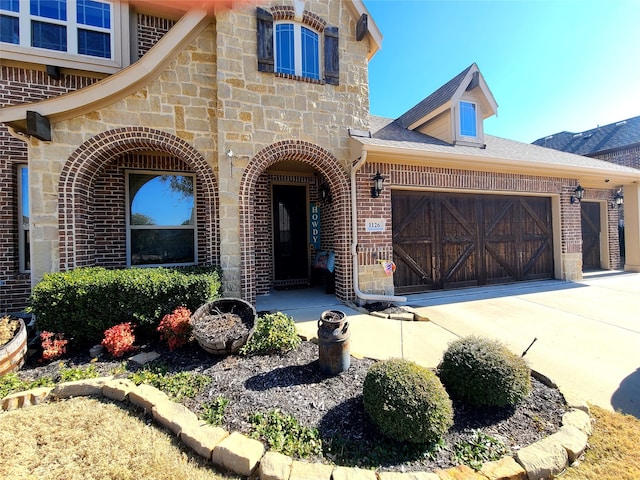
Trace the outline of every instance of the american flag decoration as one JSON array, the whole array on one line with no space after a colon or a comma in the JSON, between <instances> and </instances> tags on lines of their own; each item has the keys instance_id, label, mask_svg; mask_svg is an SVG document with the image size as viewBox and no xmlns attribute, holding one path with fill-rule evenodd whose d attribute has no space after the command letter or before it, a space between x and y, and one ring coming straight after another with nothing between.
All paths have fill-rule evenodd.
<instances>
[{"instance_id":1,"label":"american flag decoration","mask_svg":"<svg viewBox=\"0 0 640 480\"><path fill-rule=\"evenodd\" d=\"M379 260L387 276L391 276L395 271L396 270L396 266L394 262L389 260Z\"/></svg>"}]
</instances>

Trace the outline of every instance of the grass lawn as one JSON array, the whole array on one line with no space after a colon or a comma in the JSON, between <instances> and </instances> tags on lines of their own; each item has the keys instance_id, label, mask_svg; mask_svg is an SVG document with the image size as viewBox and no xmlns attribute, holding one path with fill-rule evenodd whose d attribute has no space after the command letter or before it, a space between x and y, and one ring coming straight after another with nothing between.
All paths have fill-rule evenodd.
<instances>
[{"instance_id":1,"label":"grass lawn","mask_svg":"<svg viewBox=\"0 0 640 480\"><path fill-rule=\"evenodd\" d=\"M632 416L614 413L592 406L591 413L595 419L594 432L589 441L589 448L583 460L578 466L568 469L566 473L559 477L563 480L635 480L640 479L640 420Z\"/></svg>"},{"instance_id":2,"label":"grass lawn","mask_svg":"<svg viewBox=\"0 0 640 480\"><path fill-rule=\"evenodd\" d=\"M224 476L214 470L212 466L182 445L176 437L152 424L150 418L110 402L88 397L78 398L47 404L43 404L0 414L0 478L16 480L36 479L43 480L55 479L76 480L229 480L236 477Z\"/></svg>"},{"instance_id":3,"label":"grass lawn","mask_svg":"<svg viewBox=\"0 0 640 480\"><path fill-rule=\"evenodd\" d=\"M116 403L89 398L78 398L60 402L36 406L0 414L0 477L14 480L33 479L98 480L158 479L229 480L236 477L225 476L214 470L210 464L186 450L174 436L155 426L149 418L121 407ZM592 406L592 415L595 419L594 432L589 441L590 448L578 466L568 469L560 478L564 480L632 480L640 478L640 420L631 416L612 413Z\"/></svg>"}]
</instances>

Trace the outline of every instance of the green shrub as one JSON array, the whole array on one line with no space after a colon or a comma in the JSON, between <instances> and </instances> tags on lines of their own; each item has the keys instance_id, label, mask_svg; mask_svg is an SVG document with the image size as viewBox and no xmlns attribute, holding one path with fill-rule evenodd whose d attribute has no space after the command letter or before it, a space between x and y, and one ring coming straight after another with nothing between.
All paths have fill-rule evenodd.
<instances>
[{"instance_id":1,"label":"green shrub","mask_svg":"<svg viewBox=\"0 0 640 480\"><path fill-rule=\"evenodd\" d=\"M472 406L494 406L499 407L516 404L528 396L531 390L530 370L523 358L509 351L507 347L498 341L480 337L472 336L453 341L445 352L439 368L439 375L442 382L451 396Z\"/></svg>"},{"instance_id":2,"label":"green shrub","mask_svg":"<svg viewBox=\"0 0 640 480\"><path fill-rule=\"evenodd\" d=\"M218 426L222 425L226 409L230 401L229 399L222 396L218 396L213 401L202 403L202 411L200 418L209 424L214 426Z\"/></svg>"},{"instance_id":3,"label":"green shrub","mask_svg":"<svg viewBox=\"0 0 640 480\"><path fill-rule=\"evenodd\" d=\"M368 370L363 387L363 401L365 410L384 435L402 442L421 443L437 443L453 424L453 410L451 401L440 381L433 372L410 361L399 359L393 359L376 363Z\"/></svg>"},{"instance_id":4,"label":"green shrub","mask_svg":"<svg viewBox=\"0 0 640 480\"><path fill-rule=\"evenodd\" d=\"M44 377L31 381L21 380L15 372L11 372L0 376L0 399L1 399L13 393L40 387L49 387L55 385L55 382L50 377Z\"/></svg>"},{"instance_id":5,"label":"green shrub","mask_svg":"<svg viewBox=\"0 0 640 480\"><path fill-rule=\"evenodd\" d=\"M483 464L486 462L499 460L508 453L508 449L502 441L485 433L476 430L470 439L458 442L454 445L452 455L453 460L457 463L466 465L477 471L481 469Z\"/></svg>"},{"instance_id":6,"label":"green shrub","mask_svg":"<svg viewBox=\"0 0 640 480\"><path fill-rule=\"evenodd\" d=\"M137 268L121 270L109 270L99 267L86 267L67 272L47 274L35 287L31 299L30 309L36 316L39 329L63 333L78 347L99 343L105 330L122 322L132 322L139 326L139 333L149 336L154 333L162 317L182 305L193 311L201 305L219 297L221 285L217 269L201 267L179 268Z\"/></svg>"},{"instance_id":7,"label":"green shrub","mask_svg":"<svg viewBox=\"0 0 640 480\"><path fill-rule=\"evenodd\" d=\"M60 382L65 382L96 378L100 376L100 374L94 365L90 365L86 367L70 367L62 366L60 369Z\"/></svg>"},{"instance_id":8,"label":"green shrub","mask_svg":"<svg viewBox=\"0 0 640 480\"><path fill-rule=\"evenodd\" d=\"M257 354L263 355L275 353L283 353L298 348L301 343L301 338L296 334L295 324L292 318L281 312L271 314L267 314L257 318L255 331L251 339L241 348L240 352L242 355Z\"/></svg>"},{"instance_id":9,"label":"green shrub","mask_svg":"<svg viewBox=\"0 0 640 480\"><path fill-rule=\"evenodd\" d=\"M167 368L163 365L155 365L132 373L128 375L128 379L138 385L143 383L151 385L161 390L174 399L178 401L184 398L193 398L199 394L205 387L211 383L212 379L206 375L190 372L179 372L171 374L167 373Z\"/></svg>"},{"instance_id":10,"label":"green shrub","mask_svg":"<svg viewBox=\"0 0 640 480\"><path fill-rule=\"evenodd\" d=\"M270 449L292 457L304 458L322 454L322 442L317 429L309 428L302 426L295 417L281 413L279 410L272 410L265 414L261 413L256 413L249 418L252 425L251 437L265 441Z\"/></svg>"}]
</instances>

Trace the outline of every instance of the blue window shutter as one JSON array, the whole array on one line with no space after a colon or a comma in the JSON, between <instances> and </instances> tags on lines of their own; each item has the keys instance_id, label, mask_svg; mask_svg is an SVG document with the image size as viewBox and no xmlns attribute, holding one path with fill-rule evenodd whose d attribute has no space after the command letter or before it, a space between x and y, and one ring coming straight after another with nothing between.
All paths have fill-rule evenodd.
<instances>
[{"instance_id":1,"label":"blue window shutter","mask_svg":"<svg viewBox=\"0 0 640 480\"><path fill-rule=\"evenodd\" d=\"M325 82L334 85L339 85L339 42L338 27L327 27L324 31L324 68Z\"/></svg>"},{"instance_id":2,"label":"blue window shutter","mask_svg":"<svg viewBox=\"0 0 640 480\"><path fill-rule=\"evenodd\" d=\"M264 9L257 7L257 46L258 68L259 71L268 72L274 72L274 56L273 33L273 17L271 13Z\"/></svg>"}]
</instances>

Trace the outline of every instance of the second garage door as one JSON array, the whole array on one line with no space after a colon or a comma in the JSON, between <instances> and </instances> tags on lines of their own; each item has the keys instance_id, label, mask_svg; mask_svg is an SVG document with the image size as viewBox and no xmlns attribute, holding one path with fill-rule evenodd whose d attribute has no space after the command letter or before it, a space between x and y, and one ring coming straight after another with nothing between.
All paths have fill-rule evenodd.
<instances>
[{"instance_id":1,"label":"second garage door","mask_svg":"<svg viewBox=\"0 0 640 480\"><path fill-rule=\"evenodd\" d=\"M393 191L392 196L393 238L394 260L397 266L394 281L397 293L414 293L431 290L553 278L553 256L550 198L489 195L455 194Z\"/></svg>"}]
</instances>

